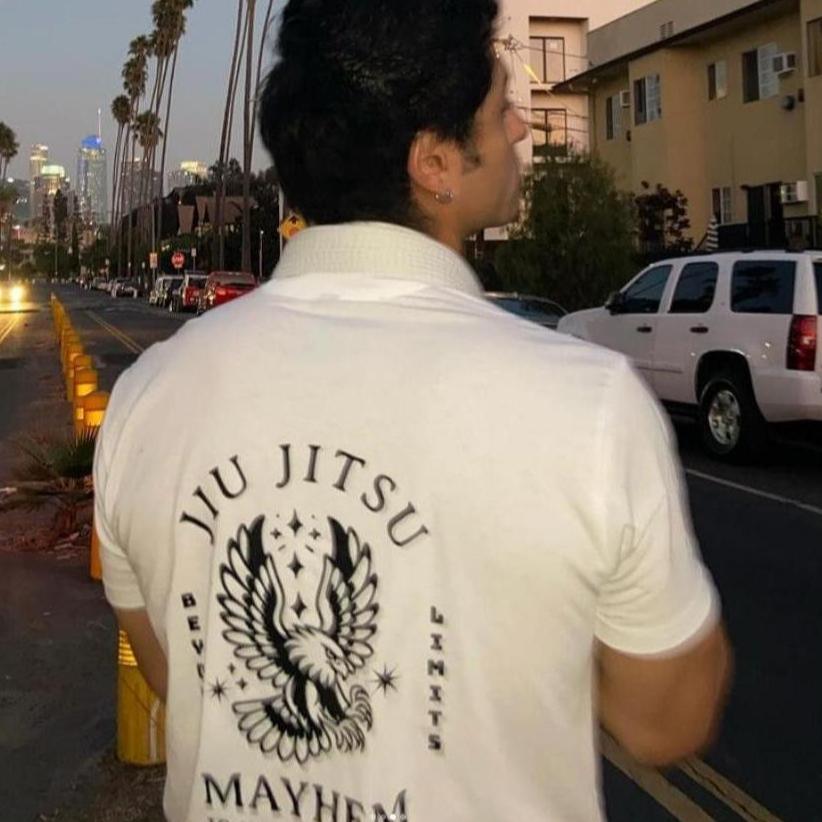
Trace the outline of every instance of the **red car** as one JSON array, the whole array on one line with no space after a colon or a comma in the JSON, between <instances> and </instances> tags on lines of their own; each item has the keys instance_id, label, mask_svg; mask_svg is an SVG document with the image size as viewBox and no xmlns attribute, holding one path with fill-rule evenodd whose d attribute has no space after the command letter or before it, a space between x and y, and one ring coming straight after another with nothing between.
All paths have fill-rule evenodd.
<instances>
[{"instance_id":1,"label":"red car","mask_svg":"<svg viewBox=\"0 0 822 822\"><path fill-rule=\"evenodd\" d=\"M203 272L186 272L182 283L178 290L175 292L169 305L169 311L196 311L198 308L198 301L200 293L204 286L208 276Z\"/></svg>"},{"instance_id":2,"label":"red car","mask_svg":"<svg viewBox=\"0 0 822 822\"><path fill-rule=\"evenodd\" d=\"M257 281L252 274L240 272L218 271L211 273L199 295L198 308L198 314L230 301L247 293L257 287Z\"/></svg>"}]
</instances>

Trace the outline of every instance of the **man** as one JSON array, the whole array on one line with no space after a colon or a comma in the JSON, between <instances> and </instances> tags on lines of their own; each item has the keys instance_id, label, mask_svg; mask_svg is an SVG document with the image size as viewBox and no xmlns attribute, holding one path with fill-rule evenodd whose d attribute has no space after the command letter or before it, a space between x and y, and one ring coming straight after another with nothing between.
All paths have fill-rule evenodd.
<instances>
[{"instance_id":1,"label":"man","mask_svg":"<svg viewBox=\"0 0 822 822\"><path fill-rule=\"evenodd\" d=\"M601 819L595 734L598 719L635 757L658 764L692 753L710 738L729 664L714 591L692 536L667 422L624 358L522 322L488 305L460 251L467 235L515 218L521 191L515 149L528 130L507 96L505 67L494 51L496 1L487 0L290 0L282 15L278 58L261 99L261 128L289 200L312 226L289 243L274 280L251 295L184 327L174 338L149 350L116 386L98 447L95 482L107 595L130 636L146 676L168 703L166 813L171 821L252 819L570 822Z\"/></svg>"}]
</instances>

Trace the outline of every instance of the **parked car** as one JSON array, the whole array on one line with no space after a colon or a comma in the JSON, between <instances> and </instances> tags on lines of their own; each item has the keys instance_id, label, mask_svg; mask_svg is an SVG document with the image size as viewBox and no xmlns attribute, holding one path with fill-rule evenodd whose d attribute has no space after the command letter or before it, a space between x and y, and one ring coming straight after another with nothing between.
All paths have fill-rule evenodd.
<instances>
[{"instance_id":1,"label":"parked car","mask_svg":"<svg viewBox=\"0 0 822 822\"><path fill-rule=\"evenodd\" d=\"M148 295L148 301L149 305L159 305L167 284L171 277L170 275L161 275L156 280Z\"/></svg>"},{"instance_id":2,"label":"parked car","mask_svg":"<svg viewBox=\"0 0 822 822\"><path fill-rule=\"evenodd\" d=\"M208 275L204 272L189 271L185 273L181 287L174 294L169 304L169 310L174 312L181 311L196 311L198 305L199 293L204 286Z\"/></svg>"},{"instance_id":3,"label":"parked car","mask_svg":"<svg viewBox=\"0 0 822 822\"><path fill-rule=\"evenodd\" d=\"M183 283L183 279L182 275L172 274L163 284L163 289L160 293L159 300L157 304L161 308L169 308L173 299L175 294L179 291Z\"/></svg>"},{"instance_id":4,"label":"parked car","mask_svg":"<svg viewBox=\"0 0 822 822\"><path fill-rule=\"evenodd\" d=\"M237 298L257 287L257 280L252 274L241 272L218 271L209 274L204 287L201 291L199 296L197 313L199 314Z\"/></svg>"},{"instance_id":5,"label":"parked car","mask_svg":"<svg viewBox=\"0 0 822 822\"><path fill-rule=\"evenodd\" d=\"M111 284L109 289L109 293L111 297L116 298L120 289L126 282L125 278L116 278L110 282Z\"/></svg>"},{"instance_id":6,"label":"parked car","mask_svg":"<svg viewBox=\"0 0 822 822\"><path fill-rule=\"evenodd\" d=\"M143 290L141 285L134 280L126 280L120 284L116 296L119 297L126 297L137 298L142 295Z\"/></svg>"},{"instance_id":7,"label":"parked car","mask_svg":"<svg viewBox=\"0 0 822 822\"><path fill-rule=\"evenodd\" d=\"M822 357L819 353L822 317L822 253L748 252L696 256L663 261L644 270L620 292L613 294L604 307L570 314L561 320L558 330L622 352L631 357L662 401L676 409L696 412L706 449L717 458L736 459L756 453L767 440L771 423L822 421Z\"/></svg>"},{"instance_id":8,"label":"parked car","mask_svg":"<svg viewBox=\"0 0 822 822\"><path fill-rule=\"evenodd\" d=\"M553 301L540 297L510 293L490 292L485 295L489 300L501 308L522 318L551 329L556 329L561 318L568 314L563 308Z\"/></svg>"}]
</instances>

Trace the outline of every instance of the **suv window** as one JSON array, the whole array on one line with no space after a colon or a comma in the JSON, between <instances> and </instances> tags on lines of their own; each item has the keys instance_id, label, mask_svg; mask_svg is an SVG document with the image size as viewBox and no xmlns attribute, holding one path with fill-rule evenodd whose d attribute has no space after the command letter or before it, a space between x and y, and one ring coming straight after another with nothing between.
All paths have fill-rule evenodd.
<instances>
[{"instance_id":1,"label":"suv window","mask_svg":"<svg viewBox=\"0 0 822 822\"><path fill-rule=\"evenodd\" d=\"M818 304L818 313L822 316L822 262L816 262L814 265L816 285Z\"/></svg>"},{"instance_id":2,"label":"suv window","mask_svg":"<svg viewBox=\"0 0 822 822\"><path fill-rule=\"evenodd\" d=\"M669 265L662 265L650 269L625 291L620 313L629 314L652 314L658 312L663 294L673 267Z\"/></svg>"},{"instance_id":3,"label":"suv window","mask_svg":"<svg viewBox=\"0 0 822 822\"><path fill-rule=\"evenodd\" d=\"M681 273L670 310L671 314L693 314L706 313L713 305L718 277L719 267L716 263L705 262L687 264Z\"/></svg>"},{"instance_id":4,"label":"suv window","mask_svg":"<svg viewBox=\"0 0 822 822\"><path fill-rule=\"evenodd\" d=\"M754 261L736 262L733 271L731 307L733 312L742 313L789 315L793 313L796 272L796 261Z\"/></svg>"}]
</instances>

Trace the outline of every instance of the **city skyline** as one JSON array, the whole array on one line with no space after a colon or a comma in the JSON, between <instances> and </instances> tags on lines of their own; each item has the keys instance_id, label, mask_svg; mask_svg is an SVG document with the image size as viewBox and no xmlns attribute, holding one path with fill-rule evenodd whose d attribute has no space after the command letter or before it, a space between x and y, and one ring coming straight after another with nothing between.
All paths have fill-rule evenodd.
<instances>
[{"instance_id":1,"label":"city skyline","mask_svg":"<svg viewBox=\"0 0 822 822\"><path fill-rule=\"evenodd\" d=\"M97 109L102 109L102 139L112 159L117 127L110 114L111 101L122 92L120 73L131 39L151 29L150 4L113 0L103 16L95 0L78 0L71 4L55 4L44 21L43 8L26 0L2 0L4 25L0 31L0 48L8 65L24 65L28 68L0 87L0 110L4 121L15 131L21 150L8 166L8 177L32 180L29 170L29 154L33 144L49 145L49 162L75 169L77 147L83 136L97 132ZM169 137L167 169L179 168L181 162L196 157L210 165L217 160L228 69L231 56L234 8L220 0L200 0L188 15L187 32L181 43ZM258 140L255 147L254 169L267 167L270 160ZM241 117L235 117L232 155L241 155ZM37 61L30 60L36 41L45 32L52 32L47 49L37 49ZM78 41L89 44L85 51L76 51Z\"/></svg>"}]
</instances>

